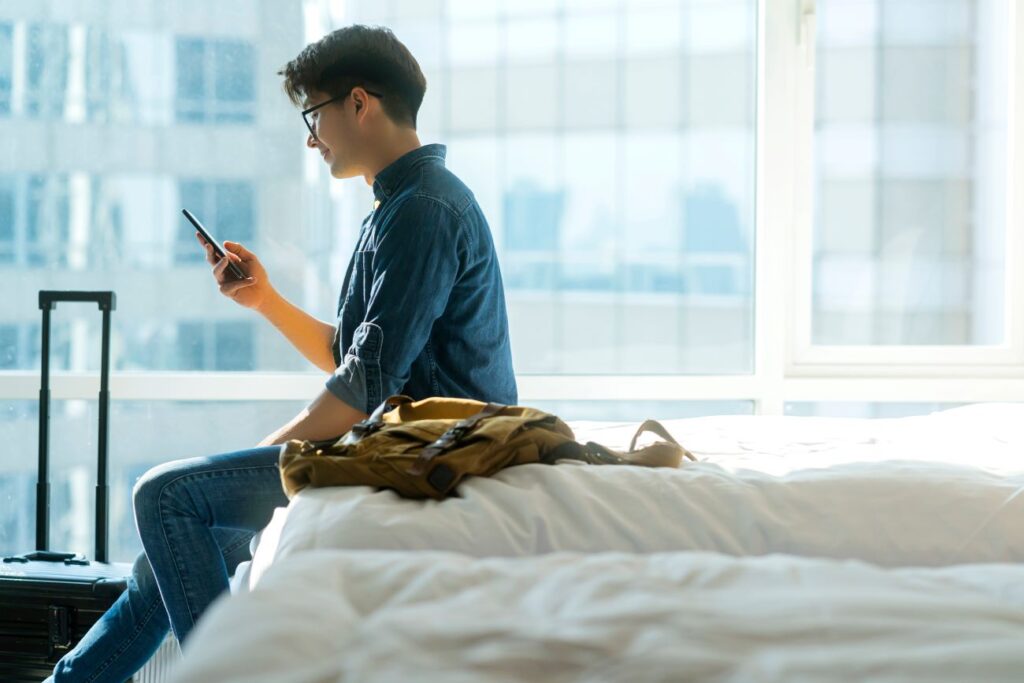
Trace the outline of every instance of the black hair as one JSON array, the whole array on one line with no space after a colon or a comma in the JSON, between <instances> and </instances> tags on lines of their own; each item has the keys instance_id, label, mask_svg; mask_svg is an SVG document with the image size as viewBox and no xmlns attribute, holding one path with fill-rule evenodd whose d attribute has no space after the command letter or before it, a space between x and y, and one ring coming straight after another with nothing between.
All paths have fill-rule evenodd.
<instances>
[{"instance_id":1,"label":"black hair","mask_svg":"<svg viewBox=\"0 0 1024 683\"><path fill-rule=\"evenodd\" d=\"M360 86L380 93L382 106L386 114L397 123L415 128L417 115L426 90L426 80L416 59L387 27L352 25L335 30L307 47L277 73L284 77L284 89L291 101L298 106L310 92L316 91L335 96L347 94L355 87Z\"/></svg>"}]
</instances>

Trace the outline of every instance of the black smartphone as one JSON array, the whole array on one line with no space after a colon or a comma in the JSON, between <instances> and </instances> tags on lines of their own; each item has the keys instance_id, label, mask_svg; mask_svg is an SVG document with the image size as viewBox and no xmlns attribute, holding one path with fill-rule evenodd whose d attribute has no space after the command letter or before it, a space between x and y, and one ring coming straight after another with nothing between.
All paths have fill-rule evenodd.
<instances>
[{"instance_id":1,"label":"black smartphone","mask_svg":"<svg viewBox=\"0 0 1024 683\"><path fill-rule=\"evenodd\" d=\"M211 245L218 259L226 258L226 254L223 248L219 242L213 238L209 232L190 211L183 208L182 213L196 229L207 243ZM227 268L233 278L237 280L243 280L248 277L234 262L229 260Z\"/></svg>"}]
</instances>

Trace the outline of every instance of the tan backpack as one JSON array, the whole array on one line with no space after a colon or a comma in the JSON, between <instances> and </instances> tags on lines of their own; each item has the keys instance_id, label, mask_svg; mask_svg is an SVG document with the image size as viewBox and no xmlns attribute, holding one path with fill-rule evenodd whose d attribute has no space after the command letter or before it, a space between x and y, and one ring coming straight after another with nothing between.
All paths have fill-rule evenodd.
<instances>
[{"instance_id":1,"label":"tan backpack","mask_svg":"<svg viewBox=\"0 0 1024 683\"><path fill-rule=\"evenodd\" d=\"M465 476L489 476L506 467L531 463L550 463L571 458L594 464L628 464L677 468L683 457L695 460L658 422L646 420L634 435L628 453L617 452L595 443L578 444L571 429L558 417L530 407L509 406L466 399L432 398L416 401L406 396L391 396L368 419L357 424L341 438L318 442L291 440L282 445L279 462L284 489L290 498L307 486L365 485L392 489L404 497L441 499L449 495ZM634 447L639 435L650 430L665 439L638 450Z\"/></svg>"}]
</instances>

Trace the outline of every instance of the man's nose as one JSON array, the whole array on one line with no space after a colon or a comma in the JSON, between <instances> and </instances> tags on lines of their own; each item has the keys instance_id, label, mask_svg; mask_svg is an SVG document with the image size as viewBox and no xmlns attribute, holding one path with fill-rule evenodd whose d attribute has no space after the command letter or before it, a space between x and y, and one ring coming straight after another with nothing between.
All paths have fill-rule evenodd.
<instances>
[{"instance_id":1,"label":"man's nose","mask_svg":"<svg viewBox=\"0 0 1024 683\"><path fill-rule=\"evenodd\" d=\"M313 148L317 148L317 140L310 133L307 137L306 143L307 147Z\"/></svg>"}]
</instances>

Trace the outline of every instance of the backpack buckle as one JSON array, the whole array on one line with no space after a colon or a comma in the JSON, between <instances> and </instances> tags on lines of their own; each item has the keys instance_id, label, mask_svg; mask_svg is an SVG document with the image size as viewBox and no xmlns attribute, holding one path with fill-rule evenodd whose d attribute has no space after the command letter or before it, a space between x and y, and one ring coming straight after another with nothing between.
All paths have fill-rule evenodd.
<instances>
[{"instance_id":1,"label":"backpack buckle","mask_svg":"<svg viewBox=\"0 0 1024 683\"><path fill-rule=\"evenodd\" d=\"M480 412L458 422L450 428L435 441L423 449L417 459L406 472L415 476L419 476L423 474L431 460L436 456L459 442L465 434L478 424L482 419L498 415L507 406L488 402Z\"/></svg>"}]
</instances>

